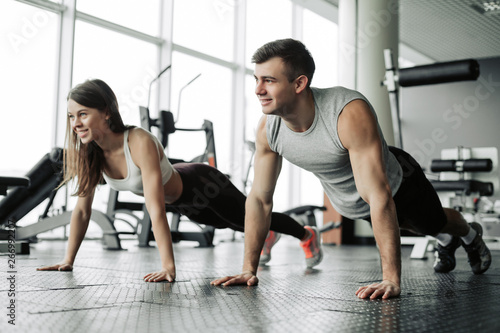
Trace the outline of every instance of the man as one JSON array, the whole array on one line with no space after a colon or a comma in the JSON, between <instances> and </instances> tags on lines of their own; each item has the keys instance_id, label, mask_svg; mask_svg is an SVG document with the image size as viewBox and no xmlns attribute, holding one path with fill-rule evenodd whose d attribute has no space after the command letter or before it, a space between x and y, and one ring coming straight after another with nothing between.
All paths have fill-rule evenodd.
<instances>
[{"instance_id":1,"label":"man","mask_svg":"<svg viewBox=\"0 0 500 333\"><path fill-rule=\"evenodd\" d=\"M422 234L433 235L438 239L438 256L434 266L435 272L449 272L455 268L455 250L462 244L468 254L470 264L475 275L488 270L492 256L483 241L481 225L474 223L469 226L458 211L442 208L438 196L415 160L402 150L387 146L377 121L376 113L365 97L358 92L341 87L319 89L309 87L316 67L309 52L301 42L289 39L268 43L256 51L252 60L255 64L256 93L261 103L264 115L261 120L257 131L254 182L246 203L244 270L240 275L226 277L212 281L214 285L257 284L256 270L258 265L260 251L269 228L273 194L281 166L282 157L299 166L314 173L319 179L334 208L344 216L354 219L366 219L372 223L374 236L380 251L383 278L382 282L360 287L355 294L360 298L388 298L400 295L401 262L400 249L400 227Z\"/></svg>"}]
</instances>

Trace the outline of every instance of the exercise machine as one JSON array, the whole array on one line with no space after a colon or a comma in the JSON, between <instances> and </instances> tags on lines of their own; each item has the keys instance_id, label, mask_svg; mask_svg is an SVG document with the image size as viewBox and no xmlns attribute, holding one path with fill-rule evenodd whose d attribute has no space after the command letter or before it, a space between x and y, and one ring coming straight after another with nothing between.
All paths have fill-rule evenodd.
<instances>
[{"instance_id":1,"label":"exercise machine","mask_svg":"<svg viewBox=\"0 0 500 333\"><path fill-rule=\"evenodd\" d=\"M7 193L8 188L16 187L28 187L30 184L30 179L26 177L6 177L0 176L0 195L4 197Z\"/></svg>"},{"instance_id":2,"label":"exercise machine","mask_svg":"<svg viewBox=\"0 0 500 333\"><path fill-rule=\"evenodd\" d=\"M458 147L441 150L441 159L431 160L431 171L439 175L438 179L431 181L439 196L443 206L455 209L461 212L468 222L476 221L482 225L485 239L496 241L500 236L500 212L494 210L494 206L488 198L494 196L500 185L498 162L498 151L496 147Z\"/></svg>"},{"instance_id":3,"label":"exercise machine","mask_svg":"<svg viewBox=\"0 0 500 333\"><path fill-rule=\"evenodd\" d=\"M402 137L399 98L399 87L408 87L464 81L474 81L479 77L480 71L478 60L470 59L432 64L412 67L398 70L390 49L385 49L384 54L385 70L386 70L384 79L380 84L386 86L388 91L391 111L395 143L396 148L403 149L403 141ZM410 257L413 259L425 259L427 250L429 246L430 238L421 236L403 236L401 239L401 245L413 245L413 249Z\"/></svg>"},{"instance_id":4,"label":"exercise machine","mask_svg":"<svg viewBox=\"0 0 500 333\"><path fill-rule=\"evenodd\" d=\"M412 67L398 70L395 63L390 49L384 49L385 70L386 68L385 77L381 84L386 86L389 94L391 112L395 142L397 148L403 148L403 143L401 129L400 109L399 104L399 87L409 87L436 84L465 81L473 81L478 79L480 72L479 64L477 60L471 59L440 63Z\"/></svg>"},{"instance_id":5,"label":"exercise machine","mask_svg":"<svg viewBox=\"0 0 500 333\"><path fill-rule=\"evenodd\" d=\"M150 132L153 126L159 128L159 139L164 147L167 148L169 144L169 136L177 131L192 132L205 132L206 144L204 151L201 155L195 157L188 162L206 163L217 168L217 164L214 135L213 124L210 120L205 120L200 128L180 128L176 127L172 112L168 111L160 111L157 119L150 118L148 107L139 106L141 126ZM137 221L135 229L138 237L140 247L148 247L150 242L154 240L154 236L152 230L151 220L144 203L126 202L122 202L118 198L120 192L110 189L108 204L107 215L114 219L119 219L119 214L123 214ZM213 245L213 241L215 228L211 226L204 226L191 221L199 230L197 231L181 231L180 228L181 221L187 220L171 206L167 204L165 207L167 212L172 214L172 216L170 228L173 242L179 242L183 240L190 241L197 241L200 247L208 247ZM169 161L173 164L187 161L168 157ZM137 216L137 212L142 212L142 219Z\"/></svg>"},{"instance_id":6,"label":"exercise machine","mask_svg":"<svg viewBox=\"0 0 500 333\"><path fill-rule=\"evenodd\" d=\"M7 240L7 235L5 227L10 224L16 223L36 207L40 205L46 200L48 201L44 210L35 223L23 226L16 226L16 241L21 241L36 242L38 234L69 224L72 212L66 210L66 205L56 210L53 206L54 200L61 188L59 186L62 180L63 149L59 148L54 148L51 152L44 155L40 160L26 175L22 180L15 181L17 183L25 186L19 186L6 193L5 197L0 201L0 229L0 239ZM116 250L121 249L120 241L112 220L105 214L96 210L92 210L91 220L95 222L102 229L103 235L102 242L105 249ZM29 180L28 185L25 179Z\"/></svg>"},{"instance_id":7,"label":"exercise machine","mask_svg":"<svg viewBox=\"0 0 500 333\"><path fill-rule=\"evenodd\" d=\"M13 251L17 254L29 254L29 245L25 242L15 242L16 221L12 220L8 220L5 226L1 229L0 236L0 253L10 253ZM29 178L25 177L5 177L1 176L0 179L0 196L6 196L8 188L23 187L27 187L31 184Z\"/></svg>"}]
</instances>

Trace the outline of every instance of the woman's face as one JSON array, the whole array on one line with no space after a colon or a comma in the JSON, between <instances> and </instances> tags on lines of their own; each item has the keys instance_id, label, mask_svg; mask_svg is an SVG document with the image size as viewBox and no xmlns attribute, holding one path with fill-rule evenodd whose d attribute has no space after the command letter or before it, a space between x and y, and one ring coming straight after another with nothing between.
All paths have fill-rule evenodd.
<instances>
[{"instance_id":1,"label":"woman's face","mask_svg":"<svg viewBox=\"0 0 500 333\"><path fill-rule=\"evenodd\" d=\"M94 108L90 108L79 104L70 98L68 101L68 115L71 128L80 139L82 144L86 144L92 141L95 141L99 144L102 140L105 133L109 132L109 126L106 121L109 117L106 113Z\"/></svg>"}]
</instances>

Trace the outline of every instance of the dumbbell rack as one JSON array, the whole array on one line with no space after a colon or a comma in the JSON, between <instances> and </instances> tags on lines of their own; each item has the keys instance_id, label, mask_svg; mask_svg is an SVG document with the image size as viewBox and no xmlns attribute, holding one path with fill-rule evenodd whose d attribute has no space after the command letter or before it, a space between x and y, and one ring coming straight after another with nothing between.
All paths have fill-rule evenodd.
<instances>
[{"instance_id":1,"label":"dumbbell rack","mask_svg":"<svg viewBox=\"0 0 500 333\"><path fill-rule=\"evenodd\" d=\"M431 182L438 193L444 207L449 207L460 211L468 222L474 221L480 223L483 227L484 237L494 240L500 239L500 213L492 211L492 207L482 208L478 204L482 198L494 197L500 185L498 163L498 153L497 148L493 147L467 148L461 147L457 147L452 149L444 149L441 153L441 159L432 161L431 166L431 172L439 172L439 180Z\"/></svg>"}]
</instances>

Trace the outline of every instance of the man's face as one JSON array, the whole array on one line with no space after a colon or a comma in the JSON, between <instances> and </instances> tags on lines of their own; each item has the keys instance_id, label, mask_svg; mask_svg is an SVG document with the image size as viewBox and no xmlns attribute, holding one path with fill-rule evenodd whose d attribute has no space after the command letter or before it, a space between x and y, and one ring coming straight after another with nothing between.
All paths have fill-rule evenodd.
<instances>
[{"instance_id":1,"label":"man's face","mask_svg":"<svg viewBox=\"0 0 500 333\"><path fill-rule=\"evenodd\" d=\"M255 92L259 100L264 114L285 115L290 108L294 103L296 97L295 90L295 81L290 83L285 73L285 66L281 58L277 57L274 57L263 63L257 64L256 63L254 75L256 82Z\"/></svg>"}]
</instances>

